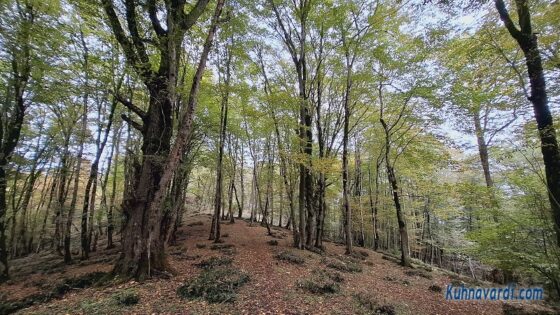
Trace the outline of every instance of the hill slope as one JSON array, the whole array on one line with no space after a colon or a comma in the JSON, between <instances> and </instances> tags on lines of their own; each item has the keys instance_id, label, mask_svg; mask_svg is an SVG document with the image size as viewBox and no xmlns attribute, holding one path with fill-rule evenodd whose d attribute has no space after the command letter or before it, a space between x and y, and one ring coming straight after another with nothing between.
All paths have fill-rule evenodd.
<instances>
[{"instance_id":1,"label":"hill slope","mask_svg":"<svg viewBox=\"0 0 560 315\"><path fill-rule=\"evenodd\" d=\"M502 314L503 302L449 302L444 299L445 287L454 280L447 274L440 271L413 270L400 267L393 261L382 259L383 255L369 250L357 249L357 259L343 256L344 248L332 243L326 243L327 255L323 256L307 251L299 251L291 248L291 232L283 229L274 229L274 237L268 236L265 228L238 219L235 224L222 224L223 243L216 248L208 238L211 217L204 215L189 218L180 232L178 245L168 248L170 264L178 273L168 279L159 278L141 283L132 281L118 285L72 290L60 298L19 310L23 314L48 314L73 313L96 314L131 313L150 314L154 313L175 314L369 314ZM95 271L108 271L116 254L114 250L97 252L89 265L84 263L65 267L61 265L54 269L40 274L36 272L0 289L5 298L13 299L25 297L64 277L73 276ZM234 272L239 271L250 277L247 283L229 286L237 289L237 294L231 296L227 291L224 299L234 299L233 303L209 303L203 299L184 299L178 296L177 289L186 283L192 283L196 278L199 285L216 275L216 268L234 276ZM35 257L14 265L32 264L41 260ZM321 291L338 291L333 293L313 293L308 290ZM304 259L301 265L290 261L298 258ZM191 286L186 290L190 295L197 290ZM221 264L230 266L213 268L208 265ZM278 260L278 253L287 260ZM215 256L222 259L207 260ZM271 245L275 239L278 245Z\"/></svg>"}]
</instances>

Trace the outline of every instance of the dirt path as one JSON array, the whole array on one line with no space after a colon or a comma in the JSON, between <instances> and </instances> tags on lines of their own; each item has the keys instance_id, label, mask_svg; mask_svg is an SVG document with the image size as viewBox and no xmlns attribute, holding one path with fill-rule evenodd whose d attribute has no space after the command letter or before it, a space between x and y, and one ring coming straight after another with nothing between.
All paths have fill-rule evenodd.
<instances>
[{"instance_id":1,"label":"dirt path","mask_svg":"<svg viewBox=\"0 0 560 315\"><path fill-rule=\"evenodd\" d=\"M256 224L251 225L240 219L234 224L223 224L222 231L224 243L234 245L226 253L211 249L212 242L207 240L211 217L204 215L189 218L179 234L179 245L168 249L171 266L177 271L177 275L169 279L151 280L141 284L132 281L118 286L72 291L59 300L22 310L22 314L110 314L119 313L142 314L363 314L367 311L356 299L357 295L364 296L380 305L391 305L400 314L502 314L502 302L449 302L444 300L444 292L433 292L428 288L434 284L443 289L452 281L450 277L436 271L430 272L432 279L406 274L409 269L405 269L390 261L383 259L381 254L366 250L369 255L361 264L363 271L356 273L342 273L345 279L339 293L323 295L312 294L298 287L298 281L310 276L314 269L327 269L320 255L307 251L299 251L291 248L291 232L283 229L273 229L275 237L267 236L266 229ZM198 275L202 271L195 265L206 258L225 255L233 258L233 268L250 274L250 281L239 290L235 303L209 304L205 301L180 299L177 294L177 288ZM131 288L140 295L140 302L136 305L125 307L115 306L114 295ZM304 265L296 265L275 259L275 254L281 251L290 251L305 259ZM331 260L343 254L343 247L330 243L326 243L327 252ZM278 241L278 246L271 246L267 242L273 239Z\"/></svg>"}]
</instances>

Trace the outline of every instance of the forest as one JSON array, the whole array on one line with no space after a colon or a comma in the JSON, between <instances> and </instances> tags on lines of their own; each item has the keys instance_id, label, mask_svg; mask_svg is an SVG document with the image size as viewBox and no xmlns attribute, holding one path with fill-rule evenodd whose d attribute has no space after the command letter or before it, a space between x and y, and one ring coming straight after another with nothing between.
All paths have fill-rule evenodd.
<instances>
[{"instance_id":1,"label":"forest","mask_svg":"<svg viewBox=\"0 0 560 315\"><path fill-rule=\"evenodd\" d=\"M560 301L560 151L556 131L560 117L560 2L551 0L211 0L0 0L0 313L9 313L54 301L68 291L81 296L81 310L34 310L40 313L189 313L188 308L156 310L146 284L171 286L169 296L201 294L211 308L191 313L235 313L218 305L229 302L250 313L325 313L314 305L328 300L311 294L303 308L279 307L253 305L230 293L199 293L190 281L203 270L196 283L215 278L223 286L260 294L255 285L269 286L267 294L288 288L333 294L341 313L407 314L354 291L352 284L366 286L351 267L357 264L364 279L400 272L398 277L417 276L409 284L391 283L400 294L432 294L434 300L446 304L442 288L454 278L480 285L514 284L544 287L546 308ZM86 307L82 298L130 281L141 291L133 304L150 308L104 310L99 297ZM47 283L99 269L104 290L68 284L57 296L41 295L41 304L22 292L43 292ZM440 309L439 314L501 313L501 309ZM296 284L281 284L277 264L286 263ZM338 282L328 267L348 273L345 285L324 286L325 280ZM306 271L314 279L321 277L321 291L304 280ZM421 269L438 274L428 291L428 279ZM359 309L344 310L344 298L354 301ZM504 306L505 314L524 314L514 306ZM200 261L215 250L223 255ZM128 306L126 293L115 300ZM258 281L267 274L274 274L264 284ZM222 282L236 276L234 284Z\"/></svg>"}]
</instances>

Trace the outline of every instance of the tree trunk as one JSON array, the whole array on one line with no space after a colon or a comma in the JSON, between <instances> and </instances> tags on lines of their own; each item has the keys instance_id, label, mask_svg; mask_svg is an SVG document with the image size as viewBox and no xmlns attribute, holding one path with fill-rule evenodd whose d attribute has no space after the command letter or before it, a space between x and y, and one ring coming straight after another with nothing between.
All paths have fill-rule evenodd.
<instances>
[{"instance_id":1,"label":"tree trunk","mask_svg":"<svg viewBox=\"0 0 560 315\"><path fill-rule=\"evenodd\" d=\"M44 153L48 146L48 139L42 148L40 147L40 143L43 137L39 136L37 141L35 157L32 162L32 167L29 175L26 180L26 184L24 187L23 201L18 206L21 211L19 229L18 235L16 236L15 247L15 255L21 255L29 252L27 244L26 234L28 228L27 219L28 209L35 187L36 180L40 177L42 172L39 168L40 161ZM45 177L46 179L48 175L48 169ZM41 198L44 196L41 193ZM32 233L28 234L32 236Z\"/></svg>"},{"instance_id":2,"label":"tree trunk","mask_svg":"<svg viewBox=\"0 0 560 315\"><path fill-rule=\"evenodd\" d=\"M241 161L240 166L240 174L241 194L241 204L239 208L238 217L240 219L242 218L242 214L245 204L245 200L244 173L244 151L243 142L241 142L241 152L240 157ZM236 200L237 198L237 191L235 191L236 195ZM234 188L235 190L235 185Z\"/></svg>"},{"instance_id":3,"label":"tree trunk","mask_svg":"<svg viewBox=\"0 0 560 315\"><path fill-rule=\"evenodd\" d=\"M64 231L62 223L64 216L64 206L66 198L67 189L67 182L69 163L69 146L70 136L68 133L65 137L63 148L63 153L61 158L60 167L60 172L57 195L56 211L55 218L55 230L54 235L53 244L57 252L62 256L61 247L61 242L63 235Z\"/></svg>"},{"instance_id":4,"label":"tree trunk","mask_svg":"<svg viewBox=\"0 0 560 315\"><path fill-rule=\"evenodd\" d=\"M30 58L31 44L31 27L34 22L34 9L31 3L27 3L18 7L19 13L22 18L21 28L18 32L18 44L23 45L9 52L12 54L12 68L14 99L15 105L10 117L10 121L3 121L4 117L0 117L0 262L3 267L0 271L0 283L9 279L8 251L6 240L6 221L7 203L6 199L7 181L7 168L20 137L26 109L24 94L30 77L31 69Z\"/></svg>"},{"instance_id":5,"label":"tree trunk","mask_svg":"<svg viewBox=\"0 0 560 315\"><path fill-rule=\"evenodd\" d=\"M81 170L83 152L85 140L85 134L87 131L87 118L88 110L87 101L88 97L86 91L86 96L84 96L84 100L82 118L82 127L80 131L80 142L78 152L76 158L77 159L74 174L74 182L71 202L70 205L66 222L66 226L64 230L64 261L68 264L72 262L71 249L71 231L73 218L76 206L79 186Z\"/></svg>"},{"instance_id":6,"label":"tree trunk","mask_svg":"<svg viewBox=\"0 0 560 315\"><path fill-rule=\"evenodd\" d=\"M220 130L218 147L218 151L216 171L216 187L214 203L214 215L209 239L217 243L220 242L220 210L222 210L223 180L223 158L227 129L229 96L231 72L231 66L232 56L231 47L226 47L227 54L226 63L226 70L224 84L224 91L222 94L220 118Z\"/></svg>"},{"instance_id":7,"label":"tree trunk","mask_svg":"<svg viewBox=\"0 0 560 315\"><path fill-rule=\"evenodd\" d=\"M546 88L546 84L542 62L538 45L537 34L533 33L528 1L526 0L519 0L515 2L519 19L519 30L514 24L511 18L503 0L495 0L495 4L500 17L511 36L515 39L524 53L530 82L530 88L531 94L529 98L532 104L541 142L541 151L543 156L548 194L554 220L557 239L557 246L560 246L560 152L556 136L552 115L548 103L548 98Z\"/></svg>"},{"instance_id":8,"label":"tree trunk","mask_svg":"<svg viewBox=\"0 0 560 315\"><path fill-rule=\"evenodd\" d=\"M77 201L78 190L80 178L82 158L87 128L88 105L89 93L89 72L88 68L89 56L89 51L84 38L84 34L80 32L83 51L83 61L84 81L83 110L81 122L80 138L79 151L78 149L76 168L74 182L74 186L71 203L68 213L65 232L64 233L64 260L67 264L72 261L71 250L70 248L71 244L71 230L73 218ZM95 166L95 177L97 173L97 161L91 164L92 165L89 177L92 178L92 172ZM89 197L88 192L89 187L86 187L85 204L87 204ZM84 227L82 222L82 235L84 232Z\"/></svg>"},{"instance_id":9,"label":"tree trunk","mask_svg":"<svg viewBox=\"0 0 560 315\"><path fill-rule=\"evenodd\" d=\"M91 229L92 224L88 224L88 211L90 218L93 215L95 207L95 200L97 188L97 183L99 163L108 139L109 134L112 126L114 113L116 108L117 102L113 100L108 118L106 127L102 139L101 136L101 127L98 128L98 133L96 141L97 146L97 150L94 161L91 165L88 180L85 188L81 220L81 239L82 259L88 259L89 255L91 239ZM103 184L103 193L102 204L106 205L106 196L105 191L106 185L106 181L110 172L113 151L111 152L111 156L109 157L107 175ZM107 214L109 217L109 209L107 209ZM110 242L112 245L112 236ZM111 222L112 220L112 212L111 214Z\"/></svg>"},{"instance_id":10,"label":"tree trunk","mask_svg":"<svg viewBox=\"0 0 560 315\"><path fill-rule=\"evenodd\" d=\"M376 165L375 184L375 194L373 197L371 186L372 186L371 177L371 168L368 167L368 171L369 183L368 185L369 189L369 195L371 211L372 219L373 243L373 248L376 252L379 247L379 222L377 213L378 213L379 186L379 160Z\"/></svg>"},{"instance_id":11,"label":"tree trunk","mask_svg":"<svg viewBox=\"0 0 560 315\"><path fill-rule=\"evenodd\" d=\"M411 267L409 248L408 233L403 211L401 205L398 186L394 170L390 162L389 155L390 157L390 133L388 127L382 117L380 120L385 132L385 161L388 180L391 185L393 200L395 205L401 244L401 264L406 267Z\"/></svg>"},{"instance_id":12,"label":"tree trunk","mask_svg":"<svg viewBox=\"0 0 560 315\"><path fill-rule=\"evenodd\" d=\"M473 116L474 121L478 147L481 164L483 169L483 173L485 178L486 186L489 188L493 188L494 184L491 176L489 164L488 146L487 146L483 130L481 125L479 112L477 111Z\"/></svg>"},{"instance_id":13,"label":"tree trunk","mask_svg":"<svg viewBox=\"0 0 560 315\"><path fill-rule=\"evenodd\" d=\"M151 275L152 271L163 271L168 269L164 253L164 246L160 242L159 233L150 233L148 226L150 204L155 195L154 187L158 187L163 170L161 157L169 153L171 130L171 110L172 106L168 97L163 93L163 87L150 90L150 109L147 114L148 123L144 126L143 143L142 147L143 161L140 169L135 172L132 191L123 198L123 211L124 219L122 233L122 244L123 252L115 268L115 273L130 276L140 280Z\"/></svg>"},{"instance_id":14,"label":"tree trunk","mask_svg":"<svg viewBox=\"0 0 560 315\"><path fill-rule=\"evenodd\" d=\"M113 160L114 162L114 167L113 176L110 199L107 208L107 249L110 249L114 247L113 241L114 223L114 213L116 194L117 179L118 169L119 153L120 149L120 139L121 129L113 131L113 137L112 141L111 152L108 163L107 176L106 174L105 182L107 181L111 171L110 167ZM106 188L106 184L103 185L105 186L104 191ZM114 151L114 157L112 156Z\"/></svg>"},{"instance_id":15,"label":"tree trunk","mask_svg":"<svg viewBox=\"0 0 560 315\"><path fill-rule=\"evenodd\" d=\"M162 209L167 189L191 135L193 117L195 112L200 84L224 2L223 0L218 0L211 24L193 80L188 99L186 111L181 118L179 131L172 149L170 150L171 129L173 125L171 119L171 113L175 100L175 86L180 47L184 34L196 21L209 2L199 0L185 17L184 4L170 3L174 12L168 12L168 29L156 28L157 33L168 32L167 44L163 49L159 74L155 79L151 72L145 78L149 90L150 100L148 111L144 116L144 125L140 127L143 134L143 160L141 168L136 172L134 187L124 200L123 212L125 219L122 235L123 253L115 266L114 273L142 280L151 276L152 272L157 272L170 270L165 254L164 237L161 237ZM104 7L109 18L115 35L127 53L129 61L136 61L134 52L130 52L130 42L123 36L119 21L110 0L103 0ZM144 48L134 26L133 38L135 46L145 53ZM146 73L140 64L136 64L142 74Z\"/></svg>"},{"instance_id":16,"label":"tree trunk","mask_svg":"<svg viewBox=\"0 0 560 315\"><path fill-rule=\"evenodd\" d=\"M352 211L349 199L349 182L348 159L349 124L350 116L350 112L349 103L351 83L350 78L350 69L348 66L346 81L346 88L344 102L344 109L343 146L342 159L343 197L344 219L344 226L346 249L346 254L352 254Z\"/></svg>"},{"instance_id":17,"label":"tree trunk","mask_svg":"<svg viewBox=\"0 0 560 315\"><path fill-rule=\"evenodd\" d=\"M39 238L38 240L36 252L38 253L43 247L43 242L46 232L46 227L49 216L52 203L53 199L55 199L56 194L57 190L58 178L60 175L60 167L58 172L52 176L51 184L48 201L47 201L45 214L43 220L39 234Z\"/></svg>"},{"instance_id":18,"label":"tree trunk","mask_svg":"<svg viewBox=\"0 0 560 315\"><path fill-rule=\"evenodd\" d=\"M6 213L6 195L7 181L5 169L7 165L7 161L0 161L0 262L3 266L3 268L0 272L0 282L3 282L9 279L8 252L6 246L5 219Z\"/></svg>"}]
</instances>

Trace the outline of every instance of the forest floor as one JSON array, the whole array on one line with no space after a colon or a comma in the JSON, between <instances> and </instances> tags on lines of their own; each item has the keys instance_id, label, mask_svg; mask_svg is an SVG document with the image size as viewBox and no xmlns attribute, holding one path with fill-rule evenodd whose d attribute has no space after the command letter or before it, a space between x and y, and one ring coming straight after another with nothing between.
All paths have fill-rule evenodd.
<instances>
[{"instance_id":1,"label":"forest floor","mask_svg":"<svg viewBox=\"0 0 560 315\"><path fill-rule=\"evenodd\" d=\"M327 241L325 255L293 249L291 231L273 227L274 236L268 236L265 228L256 223L252 225L242 219L233 224L222 224L223 242L217 248L208 240L210 216L198 215L187 219L180 231L178 245L168 248L169 261L177 274L166 279L160 278L139 283L132 281L116 284L87 287L78 282L65 282L68 290L58 290L64 294L17 311L22 314L270 314L480 314L504 314L503 308L517 309L521 305L494 301L469 302L463 301L454 302L445 300L446 284L469 280L435 268L403 268L384 255L367 249L356 248L356 258L344 257L344 247ZM66 266L58 255L43 253L12 261L14 279L0 287L0 301L20 301L28 297L52 291L56 284L96 271L109 272L119 249L103 250L94 253L89 261ZM228 271L240 271L249 277L228 286L232 291L223 293L228 302L208 303L212 293L207 293L204 298L180 298L178 288L185 284L205 284L204 280L212 279L212 268L208 262L230 264ZM523 309L544 310L543 305L523 303ZM191 286L190 294L199 292ZM217 279L225 287L225 279ZM0 305L0 313L8 311ZM209 261L213 256L223 259ZM71 286L87 288L72 290ZM279 254L284 260L278 259Z\"/></svg>"}]
</instances>

